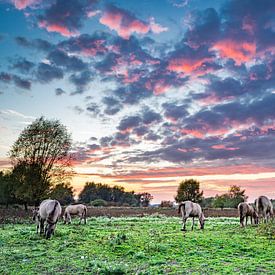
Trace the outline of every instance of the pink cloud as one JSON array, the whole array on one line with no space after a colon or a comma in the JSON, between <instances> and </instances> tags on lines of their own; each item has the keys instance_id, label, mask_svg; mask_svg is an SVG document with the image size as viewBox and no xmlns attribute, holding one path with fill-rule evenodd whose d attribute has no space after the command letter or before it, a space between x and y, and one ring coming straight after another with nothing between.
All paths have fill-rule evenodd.
<instances>
[{"instance_id":1,"label":"pink cloud","mask_svg":"<svg viewBox=\"0 0 275 275\"><path fill-rule=\"evenodd\" d=\"M171 71L174 71L180 73L190 73L200 68L203 64L204 63L208 61L211 61L211 58L203 58L200 60L191 59L185 58L175 58L169 61L168 69Z\"/></svg>"},{"instance_id":2,"label":"pink cloud","mask_svg":"<svg viewBox=\"0 0 275 275\"><path fill-rule=\"evenodd\" d=\"M39 0L12 0L12 2L17 9L21 10L33 5L38 3L41 1Z\"/></svg>"},{"instance_id":3,"label":"pink cloud","mask_svg":"<svg viewBox=\"0 0 275 275\"><path fill-rule=\"evenodd\" d=\"M236 63L238 65L240 65L251 60L255 57L256 51L256 46L255 42L249 42L235 41L230 39L226 39L218 42L213 46L213 49L218 51L220 56L223 58L229 58L233 59Z\"/></svg>"},{"instance_id":4,"label":"pink cloud","mask_svg":"<svg viewBox=\"0 0 275 275\"><path fill-rule=\"evenodd\" d=\"M143 21L137 18L125 10L116 7L112 6L105 11L100 19L100 23L107 26L112 30L117 31L118 35L125 39L129 39L132 33L145 34L151 31L155 33L159 33L167 30L167 28L155 23L154 18L151 18L149 23Z\"/></svg>"},{"instance_id":5,"label":"pink cloud","mask_svg":"<svg viewBox=\"0 0 275 275\"><path fill-rule=\"evenodd\" d=\"M38 27L44 28L49 32L56 32L66 37L69 37L78 35L78 32L76 31L71 31L67 28L64 26L56 24L50 24L45 21L46 20L41 20L38 25L40 26Z\"/></svg>"},{"instance_id":6,"label":"pink cloud","mask_svg":"<svg viewBox=\"0 0 275 275\"><path fill-rule=\"evenodd\" d=\"M237 150L240 148L236 147L228 147L224 145L221 144L210 146L214 149L220 150L219 149L231 151Z\"/></svg>"}]
</instances>

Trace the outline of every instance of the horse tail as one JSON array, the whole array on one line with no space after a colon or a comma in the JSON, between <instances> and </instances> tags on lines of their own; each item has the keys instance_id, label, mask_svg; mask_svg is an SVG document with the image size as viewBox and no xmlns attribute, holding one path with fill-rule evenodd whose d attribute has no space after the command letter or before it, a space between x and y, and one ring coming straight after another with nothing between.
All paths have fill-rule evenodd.
<instances>
[{"instance_id":1,"label":"horse tail","mask_svg":"<svg viewBox=\"0 0 275 275\"><path fill-rule=\"evenodd\" d=\"M49 223L53 223L54 222L53 219L54 214L56 210L57 204L58 206L58 202L56 199L55 202L53 209L49 214L47 220Z\"/></svg>"},{"instance_id":2,"label":"horse tail","mask_svg":"<svg viewBox=\"0 0 275 275\"><path fill-rule=\"evenodd\" d=\"M85 205L84 210L84 217L88 216L87 215L87 207Z\"/></svg>"},{"instance_id":3,"label":"horse tail","mask_svg":"<svg viewBox=\"0 0 275 275\"><path fill-rule=\"evenodd\" d=\"M182 206L185 212L185 205L182 201L179 205L178 212L179 215L181 212L181 211Z\"/></svg>"}]
</instances>

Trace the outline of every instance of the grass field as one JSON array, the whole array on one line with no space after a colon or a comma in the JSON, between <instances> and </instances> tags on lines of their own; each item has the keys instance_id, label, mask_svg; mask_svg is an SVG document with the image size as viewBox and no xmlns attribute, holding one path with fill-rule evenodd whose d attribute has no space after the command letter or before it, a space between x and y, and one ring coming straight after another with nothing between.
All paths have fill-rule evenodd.
<instances>
[{"instance_id":1,"label":"grass field","mask_svg":"<svg viewBox=\"0 0 275 275\"><path fill-rule=\"evenodd\" d=\"M48 241L36 234L35 224L5 224L0 226L0 274L83 274L87 273L94 274L182 274L186 273L203 274L229 274L233 273L246 274L275 274L275 242L267 236L260 233L258 228L250 225L244 229L239 227L238 218L213 218L208 220L204 232L198 229L184 233L180 231L181 226L179 218L156 216L119 218L89 218L88 224L79 226L75 220L75 224L69 225L58 224L55 236ZM187 228L190 230L190 221Z\"/></svg>"}]
</instances>

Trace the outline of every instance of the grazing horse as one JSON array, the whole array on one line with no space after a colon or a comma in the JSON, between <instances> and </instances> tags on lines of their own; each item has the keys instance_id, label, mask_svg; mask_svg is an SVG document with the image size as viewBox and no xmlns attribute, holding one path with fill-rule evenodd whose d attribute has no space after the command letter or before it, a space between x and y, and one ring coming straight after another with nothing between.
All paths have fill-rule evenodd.
<instances>
[{"instance_id":1,"label":"grazing horse","mask_svg":"<svg viewBox=\"0 0 275 275\"><path fill-rule=\"evenodd\" d=\"M194 221L195 217L198 217L200 224L200 229L202 229L204 228L205 218L200 205L196 203L194 203L190 201L184 201L179 204L178 213L181 213L182 215L183 225L181 230L184 231L186 231L186 222L189 216L193 218L192 229L193 231L194 225Z\"/></svg>"},{"instance_id":2,"label":"grazing horse","mask_svg":"<svg viewBox=\"0 0 275 275\"><path fill-rule=\"evenodd\" d=\"M64 224L69 223L70 225L71 221L71 215L78 215L80 218L79 224L81 224L81 220L83 219L84 220L84 224L86 224L87 208L85 205L81 204L78 204L74 205L70 205L66 207L65 211L63 216Z\"/></svg>"},{"instance_id":3,"label":"grazing horse","mask_svg":"<svg viewBox=\"0 0 275 275\"><path fill-rule=\"evenodd\" d=\"M239 203L238 208L238 210L240 218L240 223L241 227L244 227L244 220L246 217L246 225L247 227L248 218L250 215L251 223L252 225L254 219L254 224L258 224L258 215L255 208L251 205L245 202L241 202L243 203Z\"/></svg>"},{"instance_id":4,"label":"grazing horse","mask_svg":"<svg viewBox=\"0 0 275 275\"><path fill-rule=\"evenodd\" d=\"M40 224L39 222L40 230L40 234L44 233L47 239L49 239L54 232L58 219L61 214L62 210L60 203L56 200L47 199L43 201L42 201L39 207L38 216L39 214ZM46 221L46 226L44 231L44 224Z\"/></svg>"},{"instance_id":5,"label":"grazing horse","mask_svg":"<svg viewBox=\"0 0 275 275\"><path fill-rule=\"evenodd\" d=\"M259 196L255 201L256 209L260 218L261 218L265 221L263 222L268 222L270 218L272 218L274 213L273 210L273 206L270 200L265 196Z\"/></svg>"}]
</instances>

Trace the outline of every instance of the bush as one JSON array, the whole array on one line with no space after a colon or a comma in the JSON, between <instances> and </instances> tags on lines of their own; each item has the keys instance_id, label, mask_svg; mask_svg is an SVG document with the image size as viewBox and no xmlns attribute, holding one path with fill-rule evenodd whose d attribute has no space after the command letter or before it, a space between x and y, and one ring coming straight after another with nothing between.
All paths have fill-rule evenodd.
<instances>
[{"instance_id":1,"label":"bush","mask_svg":"<svg viewBox=\"0 0 275 275\"><path fill-rule=\"evenodd\" d=\"M104 200L102 199L97 199L95 200L90 203L92 206L99 207L107 206L108 203Z\"/></svg>"},{"instance_id":2,"label":"bush","mask_svg":"<svg viewBox=\"0 0 275 275\"><path fill-rule=\"evenodd\" d=\"M173 207L173 202L171 201L161 201L160 207L171 208Z\"/></svg>"}]
</instances>

